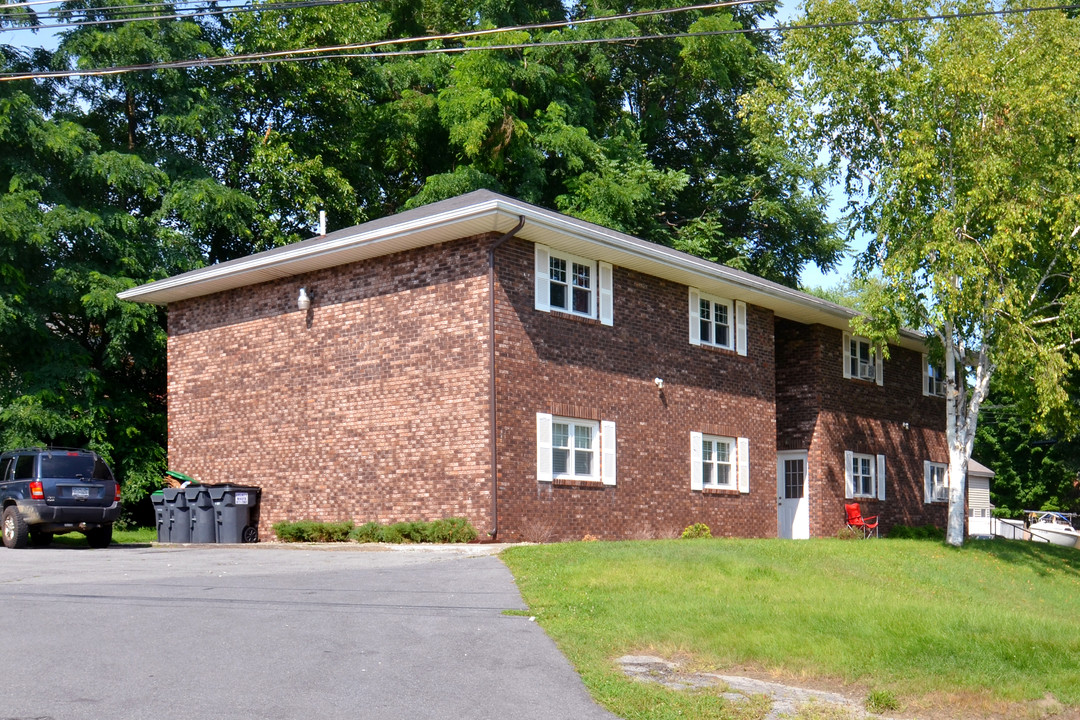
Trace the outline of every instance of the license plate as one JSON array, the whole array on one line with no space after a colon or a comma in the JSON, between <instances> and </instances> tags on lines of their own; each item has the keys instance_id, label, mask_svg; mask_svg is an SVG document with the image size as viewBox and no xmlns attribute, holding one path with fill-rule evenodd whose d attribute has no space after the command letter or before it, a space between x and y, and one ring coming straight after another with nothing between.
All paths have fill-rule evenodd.
<instances>
[{"instance_id":1,"label":"license plate","mask_svg":"<svg viewBox=\"0 0 1080 720\"><path fill-rule=\"evenodd\" d=\"M77 486L72 488L72 498L80 498L84 499L89 498L90 494L90 488L81 486Z\"/></svg>"}]
</instances>

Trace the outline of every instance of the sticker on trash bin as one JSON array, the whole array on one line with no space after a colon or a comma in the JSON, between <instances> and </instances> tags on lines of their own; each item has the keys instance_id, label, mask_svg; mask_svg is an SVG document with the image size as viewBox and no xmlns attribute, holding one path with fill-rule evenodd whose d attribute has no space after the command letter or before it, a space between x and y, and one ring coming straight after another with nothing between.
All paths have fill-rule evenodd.
<instances>
[{"instance_id":1,"label":"sticker on trash bin","mask_svg":"<svg viewBox=\"0 0 1080 720\"><path fill-rule=\"evenodd\" d=\"M248 492L237 492L235 495L235 505L249 505Z\"/></svg>"}]
</instances>

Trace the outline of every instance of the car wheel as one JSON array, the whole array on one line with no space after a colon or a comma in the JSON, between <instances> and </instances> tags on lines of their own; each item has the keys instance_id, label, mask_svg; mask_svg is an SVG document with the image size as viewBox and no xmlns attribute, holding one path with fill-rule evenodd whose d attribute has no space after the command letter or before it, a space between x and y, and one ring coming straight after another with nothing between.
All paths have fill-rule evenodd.
<instances>
[{"instance_id":1,"label":"car wheel","mask_svg":"<svg viewBox=\"0 0 1080 720\"><path fill-rule=\"evenodd\" d=\"M112 538L112 525L108 524L89 530L84 533L88 543L92 548L106 548L111 544Z\"/></svg>"},{"instance_id":2,"label":"car wheel","mask_svg":"<svg viewBox=\"0 0 1080 720\"><path fill-rule=\"evenodd\" d=\"M2 516L2 524L3 544L8 548L23 548L27 546L29 533L27 525L15 505L11 505L4 509Z\"/></svg>"},{"instance_id":3,"label":"car wheel","mask_svg":"<svg viewBox=\"0 0 1080 720\"><path fill-rule=\"evenodd\" d=\"M35 547L48 547L52 542L54 537L53 533L37 530L31 527L30 532L30 544Z\"/></svg>"}]
</instances>

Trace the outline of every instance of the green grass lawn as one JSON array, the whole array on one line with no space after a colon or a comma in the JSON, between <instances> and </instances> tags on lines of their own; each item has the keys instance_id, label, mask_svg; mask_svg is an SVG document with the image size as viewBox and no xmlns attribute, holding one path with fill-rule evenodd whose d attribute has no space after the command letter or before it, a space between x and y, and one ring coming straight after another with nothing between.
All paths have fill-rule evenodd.
<instances>
[{"instance_id":1,"label":"green grass lawn","mask_svg":"<svg viewBox=\"0 0 1080 720\"><path fill-rule=\"evenodd\" d=\"M149 544L157 541L157 528L149 527L143 527L124 530L114 529L112 539L114 544ZM86 546L87 542L83 534L79 532L73 532L62 535L56 535L52 543L58 546Z\"/></svg>"},{"instance_id":2,"label":"green grass lawn","mask_svg":"<svg viewBox=\"0 0 1080 720\"><path fill-rule=\"evenodd\" d=\"M502 553L532 613L578 669L592 694L622 718L723 718L739 716L715 693L676 692L624 679L613 660L625 654L650 654L688 659L697 667L717 670L749 668L791 679L822 679L862 693L889 693L909 709L951 703L956 718L986 712L1022 715L1049 694L1073 710L1080 709L1080 551L1035 543L970 541L959 550L934 541L895 540L849 541L827 539L806 541L708 539L628 542L585 542L511 548Z\"/></svg>"}]
</instances>

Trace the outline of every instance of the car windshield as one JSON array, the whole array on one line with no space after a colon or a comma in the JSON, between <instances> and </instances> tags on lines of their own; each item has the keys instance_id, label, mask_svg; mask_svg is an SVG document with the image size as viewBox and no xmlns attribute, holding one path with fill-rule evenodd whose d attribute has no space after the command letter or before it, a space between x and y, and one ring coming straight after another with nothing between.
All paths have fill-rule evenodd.
<instances>
[{"instance_id":1,"label":"car windshield","mask_svg":"<svg viewBox=\"0 0 1080 720\"><path fill-rule=\"evenodd\" d=\"M56 454L54 455L42 455L41 460L41 476L52 478L79 477L106 480L111 479L111 475L106 465L95 457L88 455L76 455Z\"/></svg>"}]
</instances>

